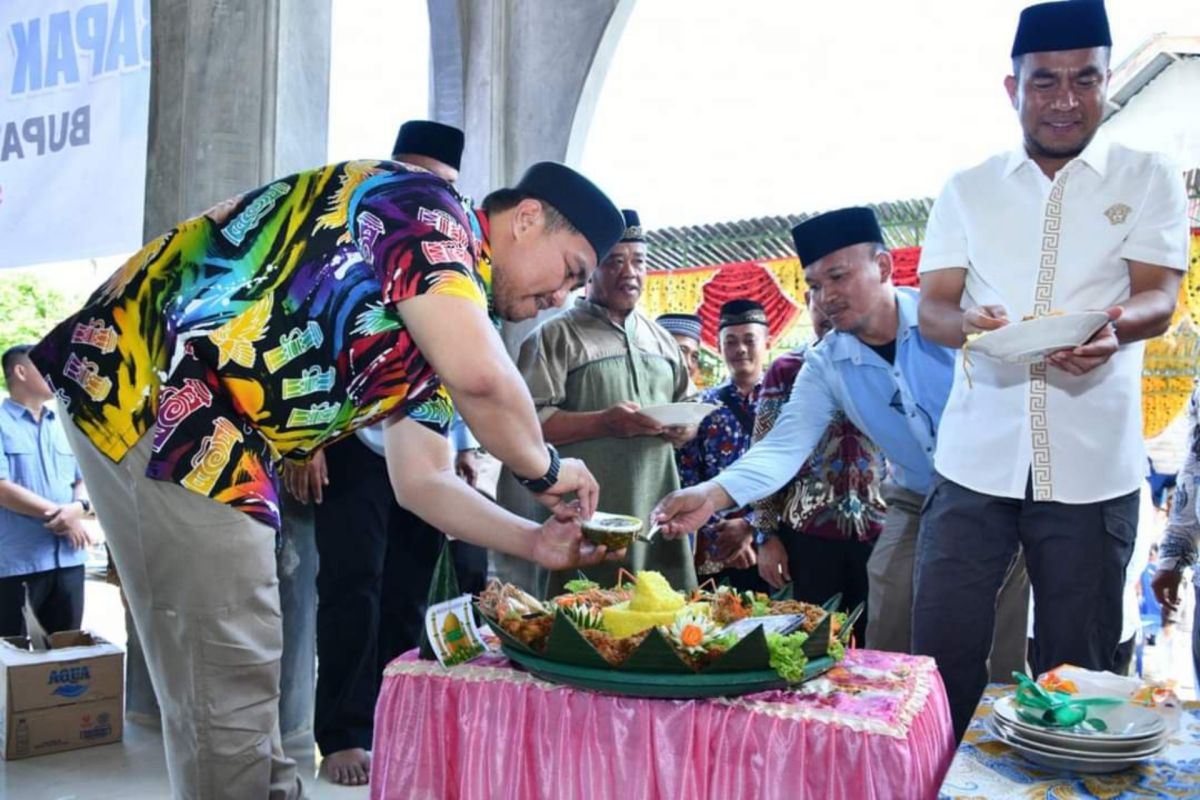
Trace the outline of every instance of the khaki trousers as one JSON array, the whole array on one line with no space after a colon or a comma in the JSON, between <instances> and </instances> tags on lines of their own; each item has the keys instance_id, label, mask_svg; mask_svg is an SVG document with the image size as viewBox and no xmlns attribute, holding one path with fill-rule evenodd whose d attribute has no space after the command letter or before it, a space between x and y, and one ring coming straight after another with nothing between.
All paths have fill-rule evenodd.
<instances>
[{"instance_id":1,"label":"khaki trousers","mask_svg":"<svg viewBox=\"0 0 1200 800\"><path fill-rule=\"evenodd\" d=\"M888 508L884 529L876 543L867 565L869 588L866 648L907 653L912 651L912 613L914 593L913 579L921 511L924 500L922 496L887 482L882 488ZM1012 671L1025 671L1030 586L1023 555L1019 551L1010 566L996 600L996 625L989 661L990 681L1012 683Z\"/></svg>"},{"instance_id":2,"label":"khaki trousers","mask_svg":"<svg viewBox=\"0 0 1200 800\"><path fill-rule=\"evenodd\" d=\"M303 795L294 762L283 756L278 725L282 628L276 568L274 530L243 513L171 483L152 480L144 476L153 438L149 433L117 464L96 449L72 422L64 425L107 539L147 661L150 676L161 710L168 771L173 797L190 799L287 800Z\"/></svg>"}]
</instances>

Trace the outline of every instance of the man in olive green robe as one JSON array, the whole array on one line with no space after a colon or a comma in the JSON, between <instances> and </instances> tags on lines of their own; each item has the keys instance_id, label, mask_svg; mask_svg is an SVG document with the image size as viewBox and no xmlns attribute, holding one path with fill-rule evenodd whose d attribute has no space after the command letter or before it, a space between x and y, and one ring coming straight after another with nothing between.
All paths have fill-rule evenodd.
<instances>
[{"instance_id":1,"label":"man in olive green robe","mask_svg":"<svg viewBox=\"0 0 1200 800\"><path fill-rule=\"evenodd\" d=\"M625 210L627 233L596 270L588 286L587 297L537 329L522 344L518 365L534 400L546 440L558 448L562 456L583 459L600 485L600 510L647 519L659 497L680 487L673 450L695 436L696 428L665 428L638 410L643 407L689 399L694 392L682 354L671 335L635 308L645 282L646 245L636 213ZM613 585L618 568L660 570L676 588L693 588L697 583L688 539L669 540L656 536L650 544L634 542L625 564L608 563L586 570L588 576L604 585ZM539 569L537 584L546 597L557 593L576 573L549 573Z\"/></svg>"}]
</instances>

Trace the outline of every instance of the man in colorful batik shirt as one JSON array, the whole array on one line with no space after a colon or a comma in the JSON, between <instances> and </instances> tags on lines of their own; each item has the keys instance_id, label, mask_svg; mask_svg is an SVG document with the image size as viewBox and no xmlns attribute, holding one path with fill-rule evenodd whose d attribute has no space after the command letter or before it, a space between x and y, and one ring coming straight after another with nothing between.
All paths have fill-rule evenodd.
<instances>
[{"instance_id":1,"label":"man in colorful batik shirt","mask_svg":"<svg viewBox=\"0 0 1200 800\"><path fill-rule=\"evenodd\" d=\"M579 298L571 308L540 326L522 344L518 364L533 397L546 439L567 454L586 461L604 487L603 511L646 519L658 495L679 486L673 448L693 438L696 428L670 430L638 411L641 407L683 400L694 392L678 347L668 333L635 308L644 287L647 251L644 234L636 213L626 209L624 235L593 275L585 298ZM686 541L669 541L656 537L651 544L636 542L630 550L630 568L660 570L676 588L691 588L696 582L691 551ZM546 597L558 593L564 582L577 576L573 572L540 570L536 580ZM617 565L605 564L587 571L590 578L611 586L616 579Z\"/></svg>"},{"instance_id":2,"label":"man in colorful batik shirt","mask_svg":"<svg viewBox=\"0 0 1200 800\"><path fill-rule=\"evenodd\" d=\"M791 582L795 599L820 604L840 592L844 607L852 609L869 598L867 561L882 530L887 507L881 495L881 484L887 469L881 451L839 410L810 457L792 481L779 491L754 503L753 516L758 546L758 567L761 577L776 590ZM764 377L755 420L753 442L763 439L774 426L804 363L808 346L776 358ZM833 327L806 291L806 298L816 338L815 347ZM862 615L855 626L857 641L865 642L867 614Z\"/></svg>"},{"instance_id":3,"label":"man in colorful batik shirt","mask_svg":"<svg viewBox=\"0 0 1200 800\"><path fill-rule=\"evenodd\" d=\"M316 453L307 466L290 468L284 480L300 503L311 501L319 568L317 575L316 649L320 669L317 675L312 733L322 754L321 770L334 784L357 785L368 783L375 703L384 667L398 655L416 646L423 629L427 596L437 558L446 540L442 533L396 502L388 481L383 422L363 428ZM392 160L430 171L453 185L457 182L465 135L458 128L427 120L410 120L401 126L392 150ZM481 592L486 581L487 551L463 540L451 542L462 590L471 593ZM477 445L456 413L449 436L456 451L456 469L469 464L469 455ZM288 535L288 514L284 515L284 536ZM467 566L475 567L468 581Z\"/></svg>"},{"instance_id":4,"label":"man in colorful batik shirt","mask_svg":"<svg viewBox=\"0 0 1200 800\"><path fill-rule=\"evenodd\" d=\"M720 307L718 329L719 345L729 373L729 381L701 392L701 401L719 406L700 423L698 435L676 452L681 487L693 486L714 477L748 450L754 430L756 412L768 350L769 327L765 311L758 302L735 298ZM748 507L714 518L699 528L695 537L695 561L698 580L715 579L718 584L727 583L741 590L764 591L768 588L758 574L754 544L754 530Z\"/></svg>"},{"instance_id":5,"label":"man in colorful batik shirt","mask_svg":"<svg viewBox=\"0 0 1200 800\"><path fill-rule=\"evenodd\" d=\"M447 533L563 569L598 562L606 554L581 544L578 516L594 510L597 488L587 468L546 448L529 395L502 346L491 315L517 320L559 303L582 283L625 228L618 209L584 177L557 163L533 165L515 188L494 192L474 214L443 178L393 162L353 161L298 173L227 201L150 242L30 354L58 394L70 438L119 570L162 711L169 776L176 795L295 796L301 791L293 764L283 756L278 737L279 662L282 642L275 560L279 461L302 461L357 428L384 419L387 466L398 501ZM452 415L451 395L481 441L555 511L541 527L502 511L456 477L444 435ZM579 493L577 506L561 501L566 493Z\"/></svg>"}]
</instances>

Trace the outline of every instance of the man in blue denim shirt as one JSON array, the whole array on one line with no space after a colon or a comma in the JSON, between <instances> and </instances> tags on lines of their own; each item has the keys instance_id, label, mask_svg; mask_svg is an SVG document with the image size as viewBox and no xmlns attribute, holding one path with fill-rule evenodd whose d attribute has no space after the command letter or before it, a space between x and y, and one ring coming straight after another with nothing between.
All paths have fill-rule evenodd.
<instances>
[{"instance_id":1,"label":"man in blue denim shirt","mask_svg":"<svg viewBox=\"0 0 1200 800\"><path fill-rule=\"evenodd\" d=\"M867 563L868 583L866 646L871 649L910 652L914 560L922 501L933 479L937 430L956 367L956 351L926 340L918 329L916 290L891 285L892 261L873 211L867 208L846 208L816 216L793 228L793 238L812 297L835 329L808 353L772 431L713 479L665 497L654 514L668 538L693 530L716 510L753 502L776 492L804 465L839 410L875 443L889 463L889 477L882 490L889 507L884 528ZM1027 583L1015 560L1011 578L998 599L1003 621L993 651L993 666L1005 675L1024 664Z\"/></svg>"},{"instance_id":2,"label":"man in blue denim shirt","mask_svg":"<svg viewBox=\"0 0 1200 800\"><path fill-rule=\"evenodd\" d=\"M48 385L26 355L31 346L23 345L8 349L0 360L10 396L0 404L0 636L23 635L22 605L27 584L33 609L48 632L77 629L82 621L84 594L84 564L90 539L79 520L89 511L87 501L78 499L82 485L80 472L55 413L43 406L54 397Z\"/></svg>"}]
</instances>

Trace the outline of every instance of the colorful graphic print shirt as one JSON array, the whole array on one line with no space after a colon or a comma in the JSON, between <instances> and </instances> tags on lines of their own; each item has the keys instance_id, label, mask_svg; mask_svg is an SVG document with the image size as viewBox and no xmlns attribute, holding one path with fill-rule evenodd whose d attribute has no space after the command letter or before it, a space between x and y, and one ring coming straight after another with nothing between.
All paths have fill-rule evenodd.
<instances>
[{"instance_id":1,"label":"colorful graphic print shirt","mask_svg":"<svg viewBox=\"0 0 1200 800\"><path fill-rule=\"evenodd\" d=\"M455 295L487 308L491 277L485 218L467 209L453 187L430 173L392 162L350 161L295 174L220 204L152 241L124 264L77 314L59 324L30 354L56 390L61 406L96 446L116 462L148 431L154 436L148 477L174 482L279 527L277 461L282 457L304 461L320 447L374 421L399 412L444 433L453 417L450 397L406 330L395 305L421 294Z\"/></svg>"},{"instance_id":2,"label":"colorful graphic print shirt","mask_svg":"<svg viewBox=\"0 0 1200 800\"><path fill-rule=\"evenodd\" d=\"M761 383L755 386L749 395L742 395L731 382L703 390L700 401L719 406L702 420L696 437L675 453L682 487L690 487L714 477L744 454L750 446L757 406L762 387ZM707 575L721 572L726 566L716 558L718 536L715 526L723 518L745 516L750 509L741 509L728 513L715 516L698 530L695 547L695 561L698 574Z\"/></svg>"},{"instance_id":3,"label":"colorful graphic print shirt","mask_svg":"<svg viewBox=\"0 0 1200 800\"><path fill-rule=\"evenodd\" d=\"M880 449L839 411L808 459L791 482L775 493L754 503L754 525L761 536L777 535L781 528L826 539L874 541L882 531L886 508L880 489L886 466ZM753 441L758 442L773 428L790 394L796 378L804 364L804 349L780 356L773 362L764 379L755 423Z\"/></svg>"}]
</instances>

